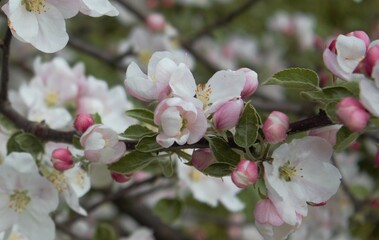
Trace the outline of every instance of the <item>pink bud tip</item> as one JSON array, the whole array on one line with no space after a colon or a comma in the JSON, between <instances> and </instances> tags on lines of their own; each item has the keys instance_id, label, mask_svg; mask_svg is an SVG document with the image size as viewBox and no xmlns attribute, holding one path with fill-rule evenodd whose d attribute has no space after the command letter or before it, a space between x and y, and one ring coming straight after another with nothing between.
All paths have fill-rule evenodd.
<instances>
[{"instance_id":1,"label":"pink bud tip","mask_svg":"<svg viewBox=\"0 0 379 240\"><path fill-rule=\"evenodd\" d=\"M165 19L163 15L156 13L152 13L154 14L150 14L146 19L146 24L149 29L153 31L158 31L162 30L165 26Z\"/></svg>"},{"instance_id":2,"label":"pink bud tip","mask_svg":"<svg viewBox=\"0 0 379 240\"><path fill-rule=\"evenodd\" d=\"M111 175L112 179L116 182L120 183L124 183L130 180L132 175L130 174L123 174L112 172Z\"/></svg>"},{"instance_id":3,"label":"pink bud tip","mask_svg":"<svg viewBox=\"0 0 379 240\"><path fill-rule=\"evenodd\" d=\"M236 71L241 72L243 72L245 75L245 84L243 89L241 93L241 97L242 99L246 99L252 95L257 89L259 84L258 77L257 73L254 71L248 68L242 68Z\"/></svg>"},{"instance_id":4,"label":"pink bud tip","mask_svg":"<svg viewBox=\"0 0 379 240\"><path fill-rule=\"evenodd\" d=\"M51 160L55 169L60 171L64 171L73 167L74 165L73 156L71 152L66 148L58 148L53 151L52 154Z\"/></svg>"},{"instance_id":5,"label":"pink bud tip","mask_svg":"<svg viewBox=\"0 0 379 240\"><path fill-rule=\"evenodd\" d=\"M363 131L366 126L370 117L370 116L361 103L357 100L351 97L346 97L341 100L337 105L336 115L340 122L352 131L355 132L359 132Z\"/></svg>"},{"instance_id":6,"label":"pink bud tip","mask_svg":"<svg viewBox=\"0 0 379 240\"><path fill-rule=\"evenodd\" d=\"M200 171L202 171L210 165L215 162L215 160L212 155L211 150L208 148L202 148L204 149L199 149L194 151L192 155L192 159L191 162L194 167Z\"/></svg>"},{"instance_id":7,"label":"pink bud tip","mask_svg":"<svg viewBox=\"0 0 379 240\"><path fill-rule=\"evenodd\" d=\"M262 128L266 141L271 144L275 144L281 142L285 140L287 136L286 132L288 131L289 125L289 119L287 115L281 112L277 111L273 111L268 117L264 123Z\"/></svg>"},{"instance_id":8,"label":"pink bud tip","mask_svg":"<svg viewBox=\"0 0 379 240\"><path fill-rule=\"evenodd\" d=\"M363 31L355 31L351 32L345 35L348 36L353 36L360 39L365 43L366 47L368 47L370 43L370 40L368 35Z\"/></svg>"},{"instance_id":9,"label":"pink bud tip","mask_svg":"<svg viewBox=\"0 0 379 240\"><path fill-rule=\"evenodd\" d=\"M91 114L81 113L80 115L79 113L74 121L74 125L73 123L75 129L80 133L84 133L88 128L94 124L94 120Z\"/></svg>"},{"instance_id":10,"label":"pink bud tip","mask_svg":"<svg viewBox=\"0 0 379 240\"><path fill-rule=\"evenodd\" d=\"M259 173L257 164L255 162L248 160L241 160L238 164L236 170L235 168L231 174L231 178L233 182L237 187L242 188L246 188L250 185L255 183L258 179Z\"/></svg>"}]
</instances>

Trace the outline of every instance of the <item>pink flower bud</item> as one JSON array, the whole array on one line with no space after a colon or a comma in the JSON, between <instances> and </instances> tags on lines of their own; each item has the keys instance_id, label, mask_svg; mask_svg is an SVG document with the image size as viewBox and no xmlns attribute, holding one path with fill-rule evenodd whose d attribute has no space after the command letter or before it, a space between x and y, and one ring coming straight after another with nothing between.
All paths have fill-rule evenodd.
<instances>
[{"instance_id":1,"label":"pink flower bud","mask_svg":"<svg viewBox=\"0 0 379 240\"><path fill-rule=\"evenodd\" d=\"M366 47L368 47L370 43L370 40L368 35L363 31L352 31L354 32L347 33L346 36L353 36L360 39L365 43Z\"/></svg>"},{"instance_id":2,"label":"pink flower bud","mask_svg":"<svg viewBox=\"0 0 379 240\"><path fill-rule=\"evenodd\" d=\"M74 125L73 123L75 129L80 133L84 133L88 128L94 124L94 120L91 114L81 113L80 114L79 113L74 121Z\"/></svg>"},{"instance_id":3,"label":"pink flower bud","mask_svg":"<svg viewBox=\"0 0 379 240\"><path fill-rule=\"evenodd\" d=\"M232 128L236 126L240 118L241 113L243 109L243 100L239 98L238 99L234 99L227 102L222 105L213 115L213 123L216 129L221 130L227 130Z\"/></svg>"},{"instance_id":4,"label":"pink flower bud","mask_svg":"<svg viewBox=\"0 0 379 240\"><path fill-rule=\"evenodd\" d=\"M346 97L341 100L337 105L337 107L336 114L340 122L352 131L355 132L361 132L366 126L368 122L370 116L361 103L357 100L351 97Z\"/></svg>"},{"instance_id":5,"label":"pink flower bud","mask_svg":"<svg viewBox=\"0 0 379 240\"><path fill-rule=\"evenodd\" d=\"M368 77L372 75L372 71L375 65L379 59L379 45L372 46L374 47L369 48L366 54L365 61L365 66Z\"/></svg>"},{"instance_id":6,"label":"pink flower bud","mask_svg":"<svg viewBox=\"0 0 379 240\"><path fill-rule=\"evenodd\" d=\"M288 131L289 125L289 120L286 114L283 113L278 111L273 111L268 117L264 123L262 128L266 141L271 144L275 144L281 142L285 140L287 136L286 132Z\"/></svg>"},{"instance_id":7,"label":"pink flower bud","mask_svg":"<svg viewBox=\"0 0 379 240\"><path fill-rule=\"evenodd\" d=\"M124 183L130 180L131 178L131 174L123 174L112 172L111 175L112 179L116 182L120 183Z\"/></svg>"},{"instance_id":8,"label":"pink flower bud","mask_svg":"<svg viewBox=\"0 0 379 240\"><path fill-rule=\"evenodd\" d=\"M154 13L147 16L146 20L146 24L149 29L153 31L158 31L162 30L165 26L165 19L163 15L156 13Z\"/></svg>"},{"instance_id":9,"label":"pink flower bud","mask_svg":"<svg viewBox=\"0 0 379 240\"><path fill-rule=\"evenodd\" d=\"M244 87L241 93L241 97L242 99L246 99L252 95L255 92L259 85L258 76L256 72L248 68L241 68L236 71L238 72L243 72L245 75L245 79L246 79Z\"/></svg>"},{"instance_id":10,"label":"pink flower bud","mask_svg":"<svg viewBox=\"0 0 379 240\"><path fill-rule=\"evenodd\" d=\"M238 164L236 170L235 168L231 174L231 178L233 182L237 187L242 188L246 188L250 185L255 183L259 177L258 168L257 164L255 162L248 160L241 160Z\"/></svg>"},{"instance_id":11,"label":"pink flower bud","mask_svg":"<svg viewBox=\"0 0 379 240\"><path fill-rule=\"evenodd\" d=\"M210 165L216 161L213 156L210 149L208 148L202 148L204 149L199 149L194 151L192 155L192 159L191 162L194 167L200 171L202 171Z\"/></svg>"},{"instance_id":12,"label":"pink flower bud","mask_svg":"<svg viewBox=\"0 0 379 240\"><path fill-rule=\"evenodd\" d=\"M66 148L56 148L52 153L52 155L51 160L55 169L60 171L64 171L73 167L74 165L73 156L71 152Z\"/></svg>"}]
</instances>

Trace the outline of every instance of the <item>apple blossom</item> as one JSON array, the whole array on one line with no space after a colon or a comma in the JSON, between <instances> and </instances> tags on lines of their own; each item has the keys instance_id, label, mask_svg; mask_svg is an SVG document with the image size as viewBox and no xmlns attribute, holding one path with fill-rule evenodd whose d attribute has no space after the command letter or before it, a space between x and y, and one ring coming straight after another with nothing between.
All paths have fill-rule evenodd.
<instances>
[{"instance_id":1,"label":"apple blossom","mask_svg":"<svg viewBox=\"0 0 379 240\"><path fill-rule=\"evenodd\" d=\"M200 171L202 171L206 168L213 163L217 162L216 161L212 154L210 149L208 148L203 148L195 150L194 150L192 154L191 163L194 167Z\"/></svg>"},{"instance_id":2,"label":"apple blossom","mask_svg":"<svg viewBox=\"0 0 379 240\"><path fill-rule=\"evenodd\" d=\"M337 107L336 114L340 122L347 127L352 131L357 132L359 132L363 131L367 124L370 116L369 115L366 111L361 103L357 100L351 97L345 97L347 98L343 98L339 103L338 101Z\"/></svg>"},{"instance_id":3,"label":"apple blossom","mask_svg":"<svg viewBox=\"0 0 379 240\"><path fill-rule=\"evenodd\" d=\"M31 240L50 240L55 238L55 228L54 223L48 214L58 207L58 193L54 186L46 179L39 175L38 169L32 156L27 153L19 153L13 152L6 157L4 162L0 167L0 197L2 204L0 209L2 213L0 217L0 233L16 225L20 232Z\"/></svg>"},{"instance_id":4,"label":"apple blossom","mask_svg":"<svg viewBox=\"0 0 379 240\"><path fill-rule=\"evenodd\" d=\"M362 60L364 59L368 45L368 36L364 32L358 31L360 32L355 32L344 35L340 35L330 43L329 47L324 50L323 56L324 62L328 69L335 75L345 80L350 81L357 77L355 76L354 72Z\"/></svg>"},{"instance_id":5,"label":"apple blossom","mask_svg":"<svg viewBox=\"0 0 379 240\"><path fill-rule=\"evenodd\" d=\"M163 100L156 108L154 114L154 123L160 127L161 131L157 137L157 141L162 147L168 148L176 142L177 144L182 145L186 143L191 144L195 143L203 137L207 129L207 120L202 110L198 108L191 102L185 101L179 98L176 97Z\"/></svg>"},{"instance_id":6,"label":"apple blossom","mask_svg":"<svg viewBox=\"0 0 379 240\"><path fill-rule=\"evenodd\" d=\"M331 196L335 194L339 187L341 175L338 169L329 163L333 150L331 146L323 138L309 136L303 138L294 140L288 144L283 144L273 152L272 156L273 160L271 164L267 162L263 163L265 172L264 177L268 192L268 196L274 205L279 215L284 222L292 225L296 225L299 214L303 216L307 216L307 202L321 203L328 200Z\"/></svg>"},{"instance_id":7,"label":"apple blossom","mask_svg":"<svg viewBox=\"0 0 379 240\"><path fill-rule=\"evenodd\" d=\"M73 124L75 129L80 133L84 133L88 128L94 124L94 120L92 115L91 114L81 113L80 115L79 113L75 119Z\"/></svg>"},{"instance_id":8,"label":"apple blossom","mask_svg":"<svg viewBox=\"0 0 379 240\"><path fill-rule=\"evenodd\" d=\"M232 128L236 126L240 118L243 109L244 103L242 99L238 98L237 99L233 99L225 103L214 113L212 118L214 126L217 130L227 130Z\"/></svg>"},{"instance_id":9,"label":"apple blossom","mask_svg":"<svg viewBox=\"0 0 379 240\"><path fill-rule=\"evenodd\" d=\"M288 235L290 234L300 227L302 218L299 214L297 217L297 221L295 225L291 225L284 222L281 218L274 205L270 199L263 199L258 202L255 207L254 214L255 220L255 224L259 233L263 236L265 240L282 240L287 239Z\"/></svg>"},{"instance_id":10,"label":"apple blossom","mask_svg":"<svg viewBox=\"0 0 379 240\"><path fill-rule=\"evenodd\" d=\"M239 198L235 195L241 190L234 185L229 177L223 177L223 179L213 177L204 175L203 173L192 167L182 163L183 162L178 162L177 167L177 171L181 186L181 191L190 190L192 193L194 198L199 201L208 204L213 207L216 207L220 201L228 210L234 212L239 211L244 208L244 204L239 200Z\"/></svg>"},{"instance_id":11,"label":"apple blossom","mask_svg":"<svg viewBox=\"0 0 379 240\"><path fill-rule=\"evenodd\" d=\"M284 113L277 111L272 111L268 117L265 121L262 128L265 138L266 141L271 144L275 144L281 142L285 140L287 136L287 132L289 127L289 121L288 117Z\"/></svg>"},{"instance_id":12,"label":"apple blossom","mask_svg":"<svg viewBox=\"0 0 379 240\"><path fill-rule=\"evenodd\" d=\"M168 52L155 52L150 59L148 66L148 75L143 73L136 63L132 62L128 67L126 74L126 78L124 82L127 91L133 96L143 101L147 102L164 98L170 93L169 83L172 75L175 71L179 71L178 75L184 79L193 79L192 74L186 65L172 53Z\"/></svg>"},{"instance_id":13,"label":"apple blossom","mask_svg":"<svg viewBox=\"0 0 379 240\"><path fill-rule=\"evenodd\" d=\"M233 182L237 187L242 188L246 188L250 185L255 183L258 179L259 175L258 167L256 163L252 161L248 160L241 160L238 164L236 168L232 171L231 176L231 178Z\"/></svg>"},{"instance_id":14,"label":"apple blossom","mask_svg":"<svg viewBox=\"0 0 379 240\"><path fill-rule=\"evenodd\" d=\"M169 83L173 94L174 95L193 102L196 106L201 105L204 111L207 116L213 113L219 109L222 105L232 99L240 97L242 91L245 84L246 79L244 73L236 71L226 70L222 70L217 72L210 78L206 84L200 84L196 86L194 79L189 77L177 77L172 79ZM196 95L196 99L192 97Z\"/></svg>"},{"instance_id":15,"label":"apple blossom","mask_svg":"<svg viewBox=\"0 0 379 240\"><path fill-rule=\"evenodd\" d=\"M52 153L52 155L51 160L55 169L60 171L64 171L73 167L74 166L74 162L72 153L66 148L56 148Z\"/></svg>"},{"instance_id":16,"label":"apple blossom","mask_svg":"<svg viewBox=\"0 0 379 240\"><path fill-rule=\"evenodd\" d=\"M103 125L99 124L93 125L84 132L80 139L80 142L84 149L84 155L86 159L93 163L109 164L114 162L120 159L125 152L126 148L124 143L119 141L117 133L113 130Z\"/></svg>"}]
</instances>

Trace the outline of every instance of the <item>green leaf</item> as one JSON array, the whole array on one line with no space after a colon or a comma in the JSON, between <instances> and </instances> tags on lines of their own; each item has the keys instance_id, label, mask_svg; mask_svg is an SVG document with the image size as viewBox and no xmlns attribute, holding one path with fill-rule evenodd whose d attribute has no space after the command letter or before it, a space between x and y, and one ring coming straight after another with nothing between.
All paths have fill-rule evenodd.
<instances>
[{"instance_id":1,"label":"green leaf","mask_svg":"<svg viewBox=\"0 0 379 240\"><path fill-rule=\"evenodd\" d=\"M354 96L358 97L360 92L359 83L359 81L352 81L350 82L346 81L342 81L342 82L338 84L338 86L343 87L351 92L353 95Z\"/></svg>"},{"instance_id":2,"label":"green leaf","mask_svg":"<svg viewBox=\"0 0 379 240\"><path fill-rule=\"evenodd\" d=\"M36 157L39 154L44 152L44 146L40 140L37 137L30 133L26 133L18 132L14 134L13 134L8 141L7 146L7 153L9 154L12 152L27 152L31 154Z\"/></svg>"},{"instance_id":3,"label":"green leaf","mask_svg":"<svg viewBox=\"0 0 379 240\"><path fill-rule=\"evenodd\" d=\"M124 174L132 173L137 170L139 170L145 167L151 163L155 158L152 154L138 151L135 150L126 155L117 162L114 163L109 166L109 170L112 171Z\"/></svg>"},{"instance_id":4,"label":"green leaf","mask_svg":"<svg viewBox=\"0 0 379 240\"><path fill-rule=\"evenodd\" d=\"M336 108L337 102L332 102L328 104L327 104L324 109L328 117L332 122L337 123L338 123L338 121L336 113Z\"/></svg>"},{"instance_id":5,"label":"green leaf","mask_svg":"<svg viewBox=\"0 0 379 240\"><path fill-rule=\"evenodd\" d=\"M334 86L332 87L326 87L322 90L326 98L330 101L338 101L341 99L345 97L348 97L353 95L354 94L347 89L341 86Z\"/></svg>"},{"instance_id":6,"label":"green leaf","mask_svg":"<svg viewBox=\"0 0 379 240\"><path fill-rule=\"evenodd\" d=\"M174 168L175 162L171 157L164 157L158 158L158 162L162 170L163 175L166 177L171 177L174 173Z\"/></svg>"},{"instance_id":7,"label":"green leaf","mask_svg":"<svg viewBox=\"0 0 379 240\"><path fill-rule=\"evenodd\" d=\"M0 125L4 126L6 129L11 130L17 129L16 128L12 122L6 117L2 114L0 114Z\"/></svg>"},{"instance_id":8,"label":"green leaf","mask_svg":"<svg viewBox=\"0 0 379 240\"><path fill-rule=\"evenodd\" d=\"M221 177L230 175L232 171L233 167L233 166L227 163L215 163L208 166L204 171L203 170L204 174L216 177Z\"/></svg>"},{"instance_id":9,"label":"green leaf","mask_svg":"<svg viewBox=\"0 0 379 240\"><path fill-rule=\"evenodd\" d=\"M19 131L20 132L16 132L12 135L10 137L8 140L6 148L7 148L7 155L8 155L13 152L23 152L23 151L19 145L16 141L15 139L17 135L19 135L23 133Z\"/></svg>"},{"instance_id":10,"label":"green leaf","mask_svg":"<svg viewBox=\"0 0 379 240\"><path fill-rule=\"evenodd\" d=\"M261 123L260 122L260 118L257 112L253 106L249 103L245 105L245 107L242 115L236 127L236 132L234 136L234 140L237 145L244 148L248 148L252 146L255 142L258 136L258 131Z\"/></svg>"},{"instance_id":11,"label":"green leaf","mask_svg":"<svg viewBox=\"0 0 379 240\"><path fill-rule=\"evenodd\" d=\"M95 240L117 240L117 236L115 230L113 226L107 223L101 223L97 226L95 236L92 238Z\"/></svg>"},{"instance_id":12,"label":"green leaf","mask_svg":"<svg viewBox=\"0 0 379 240\"><path fill-rule=\"evenodd\" d=\"M318 75L313 71L308 69L300 68L291 68L284 70L277 73L263 83L262 85L279 85L288 88L303 90L318 90L319 82Z\"/></svg>"},{"instance_id":13,"label":"green leaf","mask_svg":"<svg viewBox=\"0 0 379 240\"><path fill-rule=\"evenodd\" d=\"M142 152L154 152L163 149L163 147L157 143L156 139L156 135L148 137L146 137L142 138L138 143L136 147L136 149Z\"/></svg>"},{"instance_id":14,"label":"green leaf","mask_svg":"<svg viewBox=\"0 0 379 240\"><path fill-rule=\"evenodd\" d=\"M134 139L138 140L146 136L154 136L156 133L146 127L139 125L133 125L129 127L128 127L121 136L127 138Z\"/></svg>"},{"instance_id":15,"label":"green leaf","mask_svg":"<svg viewBox=\"0 0 379 240\"><path fill-rule=\"evenodd\" d=\"M100 115L97 113L93 114L91 114L94 120L94 124L102 124L102 120Z\"/></svg>"},{"instance_id":16,"label":"green leaf","mask_svg":"<svg viewBox=\"0 0 379 240\"><path fill-rule=\"evenodd\" d=\"M79 149L83 149L83 148L80 142L80 136L75 135L73 136L73 140L72 142L75 148Z\"/></svg>"},{"instance_id":17,"label":"green leaf","mask_svg":"<svg viewBox=\"0 0 379 240\"><path fill-rule=\"evenodd\" d=\"M359 133L355 132L351 132L349 129L344 126L340 128L340 129L337 133L336 140L336 144L334 147L334 149L338 152L343 150L347 147L357 139L359 135Z\"/></svg>"},{"instance_id":18,"label":"green leaf","mask_svg":"<svg viewBox=\"0 0 379 240\"><path fill-rule=\"evenodd\" d=\"M155 205L154 209L154 213L158 215L165 223L170 223L172 222L180 216L182 211L182 204L179 200L175 199L169 199L165 198L167 199L162 199Z\"/></svg>"},{"instance_id":19,"label":"green leaf","mask_svg":"<svg viewBox=\"0 0 379 240\"><path fill-rule=\"evenodd\" d=\"M134 109L126 111L126 113L127 115L136 119L144 123L147 123L151 125L155 126L154 119L154 113L151 111L147 109L141 108L137 108L135 109Z\"/></svg>"},{"instance_id":20,"label":"green leaf","mask_svg":"<svg viewBox=\"0 0 379 240\"><path fill-rule=\"evenodd\" d=\"M307 100L311 100L319 102L326 102L325 95L322 91L318 90L315 91L304 91L300 92L300 96L305 99Z\"/></svg>"},{"instance_id":21,"label":"green leaf","mask_svg":"<svg viewBox=\"0 0 379 240\"><path fill-rule=\"evenodd\" d=\"M226 141L220 138L215 137L209 139L209 145L213 155L219 163L220 162L227 163L232 165L234 166L238 164L240 160L240 155L233 151Z\"/></svg>"}]
</instances>

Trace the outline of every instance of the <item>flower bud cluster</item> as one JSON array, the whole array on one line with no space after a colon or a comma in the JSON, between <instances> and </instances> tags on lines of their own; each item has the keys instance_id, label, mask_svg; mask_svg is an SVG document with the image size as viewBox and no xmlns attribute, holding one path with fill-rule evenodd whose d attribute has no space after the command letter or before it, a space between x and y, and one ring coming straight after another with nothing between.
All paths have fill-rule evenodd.
<instances>
[{"instance_id":1,"label":"flower bud cluster","mask_svg":"<svg viewBox=\"0 0 379 240\"><path fill-rule=\"evenodd\" d=\"M359 100L363 107L372 115L379 118L379 103L378 105L379 96L379 40L371 41L366 33L362 31L355 31L344 35L340 35L331 41L330 45L325 50L323 54L324 63L333 74L343 80L350 81L354 81L358 80L360 89ZM360 115L355 115L355 118L359 116L361 123L357 123L358 119L352 120L352 121L356 122L346 126L353 131L362 131L364 127L367 116L363 111ZM340 120L343 118L342 122L351 122L341 115ZM362 107L355 104L358 109Z\"/></svg>"}]
</instances>

